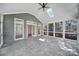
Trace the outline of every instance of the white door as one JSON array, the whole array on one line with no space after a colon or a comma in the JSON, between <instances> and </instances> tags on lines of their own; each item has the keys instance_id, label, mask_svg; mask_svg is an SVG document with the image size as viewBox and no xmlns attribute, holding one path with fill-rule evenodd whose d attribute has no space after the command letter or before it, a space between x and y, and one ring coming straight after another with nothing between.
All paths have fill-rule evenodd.
<instances>
[{"instance_id":1,"label":"white door","mask_svg":"<svg viewBox=\"0 0 79 59\"><path fill-rule=\"evenodd\" d=\"M0 16L0 48L2 46L3 42L3 16Z\"/></svg>"}]
</instances>

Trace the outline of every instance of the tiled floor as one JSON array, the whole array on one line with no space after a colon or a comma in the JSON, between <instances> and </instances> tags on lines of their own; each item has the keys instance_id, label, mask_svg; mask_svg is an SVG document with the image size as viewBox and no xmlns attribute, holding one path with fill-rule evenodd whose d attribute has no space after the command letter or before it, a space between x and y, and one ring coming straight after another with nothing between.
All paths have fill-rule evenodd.
<instances>
[{"instance_id":1,"label":"tiled floor","mask_svg":"<svg viewBox=\"0 0 79 59\"><path fill-rule=\"evenodd\" d=\"M64 43L65 44L60 44L64 41L60 38L56 38L48 36L45 36L41 37L34 37L30 39L22 40L18 41L11 45L7 47L0 49L0 55L3 56L69 56L78 55L78 51L75 50L79 50L75 48L76 46L74 48L72 47L77 44L78 45L76 41L70 40L66 40L65 38ZM63 46L65 46L70 49L72 49L73 48L74 52L69 51L68 52L66 48L66 50L62 49ZM45 38L45 39L44 43L43 41L39 41L39 38ZM76 51L77 54L75 54Z\"/></svg>"}]
</instances>

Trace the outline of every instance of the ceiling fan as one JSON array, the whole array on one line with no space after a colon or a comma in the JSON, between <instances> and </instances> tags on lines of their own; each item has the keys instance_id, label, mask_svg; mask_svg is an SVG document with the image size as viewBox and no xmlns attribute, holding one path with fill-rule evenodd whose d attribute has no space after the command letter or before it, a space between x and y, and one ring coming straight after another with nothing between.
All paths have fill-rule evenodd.
<instances>
[{"instance_id":1,"label":"ceiling fan","mask_svg":"<svg viewBox=\"0 0 79 59\"><path fill-rule=\"evenodd\" d=\"M47 4L49 3L39 3L40 7L41 6L38 10L43 9L44 12L46 8L50 8L51 7L47 7Z\"/></svg>"}]
</instances>

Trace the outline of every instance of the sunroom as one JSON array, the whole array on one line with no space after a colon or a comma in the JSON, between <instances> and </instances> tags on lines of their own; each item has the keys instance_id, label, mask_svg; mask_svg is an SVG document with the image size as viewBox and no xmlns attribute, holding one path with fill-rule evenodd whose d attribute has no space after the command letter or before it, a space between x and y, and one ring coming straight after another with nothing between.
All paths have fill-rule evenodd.
<instances>
[{"instance_id":1,"label":"sunroom","mask_svg":"<svg viewBox=\"0 0 79 59\"><path fill-rule=\"evenodd\" d=\"M1 5L0 7L1 9L0 14L1 12L0 19L0 45L1 51L2 51L1 55L19 55L19 54L20 53L20 55L29 55L33 54L31 55L79 55L79 49L78 45L79 39L78 40L79 35L78 31L79 27L78 29L79 19L78 21L79 17L78 15L79 13L78 9L79 5L79 4L75 3L70 3L66 4L62 3L28 3L30 4L24 3L15 3L11 4L7 3L2 3L4 4L0 4ZM20 51L21 48L23 48L26 50L22 50L21 53L19 51ZM32 46L33 50L31 53L30 50ZM62 50L66 52L65 54L61 51L59 50ZM11 52L10 53L6 52L8 51L11 50ZM15 51L16 50L19 52L17 53L15 52L17 51ZM5 53L3 53L4 49L5 51ZM28 49L29 52L27 52L27 50ZM7 47L9 48L4 48ZM27 47L27 49L25 48ZM19 49L18 51L17 49ZM53 48L53 52L52 50ZM12 52L13 50L14 52ZM28 53L30 52L30 54ZM10 48L11 47L13 48ZM59 52L56 52L57 51Z\"/></svg>"}]
</instances>

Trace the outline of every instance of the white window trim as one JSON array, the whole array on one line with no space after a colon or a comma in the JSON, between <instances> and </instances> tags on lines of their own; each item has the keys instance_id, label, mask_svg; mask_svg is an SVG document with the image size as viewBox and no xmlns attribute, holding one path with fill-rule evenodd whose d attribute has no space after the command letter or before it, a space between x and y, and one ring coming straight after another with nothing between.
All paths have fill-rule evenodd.
<instances>
[{"instance_id":1,"label":"white window trim","mask_svg":"<svg viewBox=\"0 0 79 59\"><path fill-rule=\"evenodd\" d=\"M41 36L41 26L42 25L38 25L38 28L40 26L40 34L37 35L40 36Z\"/></svg>"},{"instance_id":2,"label":"white window trim","mask_svg":"<svg viewBox=\"0 0 79 59\"><path fill-rule=\"evenodd\" d=\"M24 39L24 20L22 19L16 18L14 18L14 40L23 40ZM16 20L18 20L16 19L21 20L23 21L23 34L22 32L23 36L22 38L20 38L16 39Z\"/></svg>"},{"instance_id":3,"label":"white window trim","mask_svg":"<svg viewBox=\"0 0 79 59\"><path fill-rule=\"evenodd\" d=\"M1 17L1 40L0 49L3 44L3 15L0 15Z\"/></svg>"}]
</instances>

